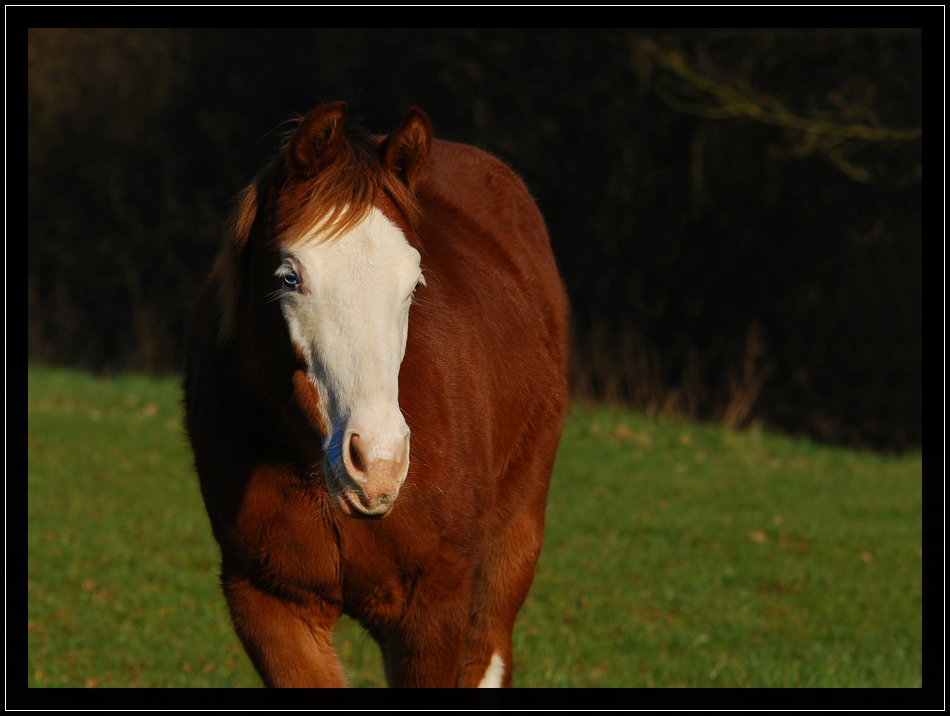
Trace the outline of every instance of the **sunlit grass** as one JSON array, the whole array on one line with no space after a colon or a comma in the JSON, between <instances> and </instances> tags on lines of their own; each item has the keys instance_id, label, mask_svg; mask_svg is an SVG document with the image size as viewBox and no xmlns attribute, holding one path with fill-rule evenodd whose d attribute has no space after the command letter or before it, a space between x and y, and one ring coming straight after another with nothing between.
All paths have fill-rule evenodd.
<instances>
[{"instance_id":1,"label":"sunlit grass","mask_svg":"<svg viewBox=\"0 0 950 716\"><path fill-rule=\"evenodd\" d=\"M574 410L563 440L549 499L547 537L534 588L520 620L517 637L523 685L621 686L921 686L921 457L883 458L750 431L730 432L714 427L652 422L641 416L601 410Z\"/></svg>"},{"instance_id":2,"label":"sunlit grass","mask_svg":"<svg viewBox=\"0 0 950 716\"><path fill-rule=\"evenodd\" d=\"M880 457L755 432L662 422L616 411L575 408L567 425L550 492L545 546L534 585L515 631L516 686L921 686L921 456ZM182 423L178 382L127 375L103 381L70 370L30 369L28 378L29 686L261 686L233 632L217 582L218 554L203 508ZM384 686L379 650L358 625L344 619L335 638L353 686Z\"/></svg>"}]
</instances>

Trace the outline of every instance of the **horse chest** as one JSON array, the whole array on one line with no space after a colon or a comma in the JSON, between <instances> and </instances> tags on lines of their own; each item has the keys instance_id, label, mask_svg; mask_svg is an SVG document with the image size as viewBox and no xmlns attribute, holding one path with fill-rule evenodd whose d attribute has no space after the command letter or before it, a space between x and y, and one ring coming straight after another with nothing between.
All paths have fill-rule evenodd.
<instances>
[{"instance_id":1,"label":"horse chest","mask_svg":"<svg viewBox=\"0 0 950 716\"><path fill-rule=\"evenodd\" d=\"M340 542L340 566L344 611L367 624L390 626L402 619L410 600L425 594L427 599L439 600L441 594L450 595L464 587L472 578L479 550L477 536L459 533L430 512L413 510L409 504L396 505L392 514L379 521L338 523Z\"/></svg>"},{"instance_id":2,"label":"horse chest","mask_svg":"<svg viewBox=\"0 0 950 716\"><path fill-rule=\"evenodd\" d=\"M344 612L366 623L380 625L388 625L396 623L404 614L407 598L411 590L410 580L399 569L392 556L367 551L356 555L343 556L341 563L341 581L343 606Z\"/></svg>"}]
</instances>

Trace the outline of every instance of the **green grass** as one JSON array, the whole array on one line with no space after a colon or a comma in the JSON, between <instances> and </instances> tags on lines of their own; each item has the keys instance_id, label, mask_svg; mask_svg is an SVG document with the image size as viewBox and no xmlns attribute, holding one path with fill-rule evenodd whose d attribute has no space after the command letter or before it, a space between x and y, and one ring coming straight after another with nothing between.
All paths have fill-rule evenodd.
<instances>
[{"instance_id":1,"label":"green grass","mask_svg":"<svg viewBox=\"0 0 950 716\"><path fill-rule=\"evenodd\" d=\"M551 487L545 545L534 586L515 629L515 683L522 686L921 686L921 454L887 458L749 431L651 421L634 413L576 407L568 420ZM178 382L127 375L104 381L67 370L30 368L28 376L28 686L261 686L233 632L217 582L218 553L204 512L182 424ZM385 685L377 647L356 624L344 619L335 637L354 686Z\"/></svg>"}]
</instances>

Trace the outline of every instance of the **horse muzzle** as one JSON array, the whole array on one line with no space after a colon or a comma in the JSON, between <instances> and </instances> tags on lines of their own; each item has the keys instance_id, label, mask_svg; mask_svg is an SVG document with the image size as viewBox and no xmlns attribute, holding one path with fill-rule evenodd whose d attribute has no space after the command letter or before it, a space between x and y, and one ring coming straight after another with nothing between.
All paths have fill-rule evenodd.
<instances>
[{"instance_id":1,"label":"horse muzzle","mask_svg":"<svg viewBox=\"0 0 950 716\"><path fill-rule=\"evenodd\" d=\"M331 466L335 485L327 485L331 493L343 513L348 516L382 516L390 510L395 502L408 471L409 453L409 436L407 427L405 436L400 440L389 441L388 445L381 446L377 441L368 440L356 432L348 432L344 439L341 460ZM343 469L339 469L341 461Z\"/></svg>"}]
</instances>

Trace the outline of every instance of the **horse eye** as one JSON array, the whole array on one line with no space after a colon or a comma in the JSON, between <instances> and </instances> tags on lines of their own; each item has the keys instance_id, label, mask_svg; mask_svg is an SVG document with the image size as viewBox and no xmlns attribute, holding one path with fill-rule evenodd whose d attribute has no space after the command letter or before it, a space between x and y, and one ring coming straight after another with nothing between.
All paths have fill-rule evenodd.
<instances>
[{"instance_id":1,"label":"horse eye","mask_svg":"<svg viewBox=\"0 0 950 716\"><path fill-rule=\"evenodd\" d=\"M420 285L420 282L417 282L414 287L412 291L414 293L417 291Z\"/></svg>"},{"instance_id":2,"label":"horse eye","mask_svg":"<svg viewBox=\"0 0 950 716\"><path fill-rule=\"evenodd\" d=\"M282 279L284 284L291 288L294 288L299 285L299 278L295 272L290 270L282 275Z\"/></svg>"}]
</instances>

